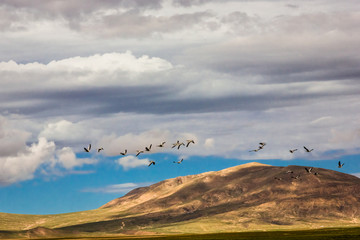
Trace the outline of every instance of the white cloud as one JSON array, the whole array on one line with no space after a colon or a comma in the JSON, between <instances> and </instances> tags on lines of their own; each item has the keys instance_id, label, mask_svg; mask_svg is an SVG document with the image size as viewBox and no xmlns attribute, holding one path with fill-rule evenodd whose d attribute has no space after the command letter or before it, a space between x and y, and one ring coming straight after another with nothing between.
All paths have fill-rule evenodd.
<instances>
[{"instance_id":1,"label":"white cloud","mask_svg":"<svg viewBox=\"0 0 360 240\"><path fill-rule=\"evenodd\" d=\"M1 116L0 117L0 157L4 156L13 156L20 152L22 152L26 150L26 142L29 138L31 134L30 132L22 130L14 129L8 121L8 120Z\"/></svg>"},{"instance_id":2,"label":"white cloud","mask_svg":"<svg viewBox=\"0 0 360 240\"><path fill-rule=\"evenodd\" d=\"M126 183L109 185L104 187L94 188L86 188L81 191L84 192L93 192L98 193L96 192L105 193L126 193L136 188L147 186L153 184L149 182L145 182L147 183Z\"/></svg>"},{"instance_id":3,"label":"white cloud","mask_svg":"<svg viewBox=\"0 0 360 240\"><path fill-rule=\"evenodd\" d=\"M96 164L98 160L90 158L77 158L74 151L69 147L64 147L58 150L54 141L49 140L43 136L39 136L37 140L33 141L32 138L31 133L24 130L18 129L14 126L27 126L29 123L27 119L23 119L23 122L17 115L14 121L11 117L7 118L0 116L0 185L7 185L32 179L37 175L41 176L62 175L65 170L68 173L75 173L73 168L82 166L85 164ZM57 128L58 133L60 134L62 129ZM67 143L65 137L63 137L65 144ZM33 142L30 146L28 142ZM67 122L59 122L67 124ZM80 174L82 170L78 170Z\"/></svg>"},{"instance_id":4,"label":"white cloud","mask_svg":"<svg viewBox=\"0 0 360 240\"><path fill-rule=\"evenodd\" d=\"M76 3L61 3L61 9L53 8L52 4L18 3L21 10L2 15L0 45L5 50L0 67L2 85L0 113L16 113L20 115L15 128L0 121L0 155L6 157L17 156L28 151L26 144L30 138L43 137L61 147L71 146L73 150L65 148L57 150L59 163L66 168L85 164L74 158L74 152L82 151L82 147L90 142L105 148L105 155L117 155L126 149L132 154L148 145L167 141L167 148L161 151L184 155L218 155L243 159L258 159L327 158L327 152L341 150L346 154L359 152L359 59L356 50L359 40L359 7L353 0L343 3L319 1L296 4L299 8L290 9L287 1L227 1L225 5L220 1L202 1L174 1L177 7L165 2L162 8L153 7L164 2L139 1L104 6L97 1L96 6L102 5L100 10L92 5L85 6L83 1ZM176 151L168 150L173 141L196 137L196 145ZM287 150L291 148L302 148L303 145L314 147L314 153L307 154L300 150L291 156ZM247 152L261 141L269 142L264 150L254 153ZM127 31L127 37L142 36L142 40L123 38L120 31ZM175 25L182 20L185 24L169 30L166 24ZM122 28L127 20L139 28ZM9 0L1 12L14 6ZM134 165L124 158L124 167ZM138 20L150 20L144 25L139 25ZM83 26L69 20L80 19ZM127 11L138 6L142 8L138 11ZM23 24L22 16L28 19L29 24ZM33 10L39 18L31 18ZM99 32L107 32L106 40ZM83 30L89 35L77 34ZM153 147L153 153L161 150ZM49 10L54 16L46 15Z\"/></svg>"},{"instance_id":5,"label":"white cloud","mask_svg":"<svg viewBox=\"0 0 360 240\"><path fill-rule=\"evenodd\" d=\"M150 160L148 158L142 159L140 159L134 156L130 155L118 159L116 162L118 164L124 168L124 170L127 170L133 168L141 167L146 166L148 165Z\"/></svg>"},{"instance_id":6,"label":"white cloud","mask_svg":"<svg viewBox=\"0 0 360 240\"><path fill-rule=\"evenodd\" d=\"M213 148L214 146L215 141L214 138L209 138L205 139L205 140L204 144L205 148Z\"/></svg>"},{"instance_id":7,"label":"white cloud","mask_svg":"<svg viewBox=\"0 0 360 240\"><path fill-rule=\"evenodd\" d=\"M71 169L77 166L81 166L85 164L95 164L97 161L95 159L87 158L77 158L75 154L71 148L69 147L65 147L60 150L58 150L56 154L57 156L58 163L60 164L67 169Z\"/></svg>"},{"instance_id":8,"label":"white cloud","mask_svg":"<svg viewBox=\"0 0 360 240\"><path fill-rule=\"evenodd\" d=\"M5 185L20 181L28 180L33 178L35 171L39 168L44 164L50 164L54 161L53 154L55 150L55 145L53 142L49 142L44 138L39 138L38 143L34 143L30 146L26 147L26 151L18 153L16 156L0 157L0 184Z\"/></svg>"},{"instance_id":9,"label":"white cloud","mask_svg":"<svg viewBox=\"0 0 360 240\"><path fill-rule=\"evenodd\" d=\"M14 90L30 79L32 81L31 88L35 89L41 87L49 90L51 89L81 87L112 85L133 85L132 81L136 80L136 74L156 72L167 70L173 67L171 63L163 59L144 55L138 58L128 51L124 53L115 53L97 54L86 57L73 57L60 60L55 60L45 64L36 62L21 64L15 62L11 60L6 62L0 62L0 71L3 76L3 80L6 84L2 90ZM146 84L152 84L152 80Z\"/></svg>"}]
</instances>

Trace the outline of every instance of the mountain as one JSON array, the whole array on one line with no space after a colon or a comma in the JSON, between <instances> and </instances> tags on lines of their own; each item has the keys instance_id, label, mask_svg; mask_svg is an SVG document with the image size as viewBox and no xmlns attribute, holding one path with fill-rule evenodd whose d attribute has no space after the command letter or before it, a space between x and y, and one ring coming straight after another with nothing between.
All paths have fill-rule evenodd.
<instances>
[{"instance_id":1,"label":"mountain","mask_svg":"<svg viewBox=\"0 0 360 240\"><path fill-rule=\"evenodd\" d=\"M49 233L53 236L76 234L90 234L94 233L113 234L143 234L166 233L202 233L259 230L359 226L360 222L360 179L354 176L335 171L319 168L314 168L308 173L309 167L297 166L278 167L257 163L249 163L214 172L207 172L202 174L179 177L162 181L147 187L134 189L124 196L113 200L98 209L83 212L55 215L34 216L31 220L32 224L24 224L22 229L15 229L20 234L37 233L30 236L37 236L41 233ZM7 215L7 225L11 225L12 216ZM0 234L9 234L13 232L0 232Z\"/></svg>"}]
</instances>

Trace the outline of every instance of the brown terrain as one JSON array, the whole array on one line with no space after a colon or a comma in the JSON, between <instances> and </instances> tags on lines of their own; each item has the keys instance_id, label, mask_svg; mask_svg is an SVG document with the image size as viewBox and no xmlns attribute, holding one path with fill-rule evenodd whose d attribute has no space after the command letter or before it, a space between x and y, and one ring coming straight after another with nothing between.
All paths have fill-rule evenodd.
<instances>
[{"instance_id":1,"label":"brown terrain","mask_svg":"<svg viewBox=\"0 0 360 240\"><path fill-rule=\"evenodd\" d=\"M59 224L38 216L36 221L43 223L30 229L21 230L16 232L28 236L40 236L49 234L53 236L65 234L89 234L98 232L109 234L152 234L230 232L237 231L316 228L327 227L360 226L360 178L339 172L320 168L313 168L309 174L303 166L278 167L256 163L249 163L218 171L170 179L145 187L134 189L124 196L113 200L88 215L87 211L73 214L68 219L79 219L81 214L86 219L63 221ZM11 236L15 231L1 231L0 236ZM58 215L59 220L63 217Z\"/></svg>"}]
</instances>

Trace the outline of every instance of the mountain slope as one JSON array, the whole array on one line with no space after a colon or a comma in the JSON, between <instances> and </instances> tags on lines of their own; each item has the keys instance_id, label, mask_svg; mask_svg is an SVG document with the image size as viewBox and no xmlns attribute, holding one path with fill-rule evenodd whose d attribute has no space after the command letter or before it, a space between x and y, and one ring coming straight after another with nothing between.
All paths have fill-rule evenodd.
<instances>
[{"instance_id":1,"label":"mountain slope","mask_svg":"<svg viewBox=\"0 0 360 240\"><path fill-rule=\"evenodd\" d=\"M330 170L315 167L310 173L302 166L277 167L258 163L250 163L218 171L170 179L145 187L134 189L123 197L115 199L95 210L61 215L45 216L37 216L38 225L32 223L31 228L42 227L51 228L51 235L72 234L76 233L89 234L93 232L108 234L163 233L195 233L250 230L259 229L290 229L329 226L360 226L360 179L354 176ZM38 228L36 232L50 232Z\"/></svg>"}]
</instances>

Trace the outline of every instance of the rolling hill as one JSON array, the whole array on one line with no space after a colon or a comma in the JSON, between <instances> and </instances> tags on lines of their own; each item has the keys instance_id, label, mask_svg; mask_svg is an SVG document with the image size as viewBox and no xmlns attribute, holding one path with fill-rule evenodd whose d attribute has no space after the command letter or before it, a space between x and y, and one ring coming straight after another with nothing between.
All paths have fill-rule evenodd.
<instances>
[{"instance_id":1,"label":"rolling hill","mask_svg":"<svg viewBox=\"0 0 360 240\"><path fill-rule=\"evenodd\" d=\"M27 237L77 235L90 236L97 235L162 234L228 232L260 230L301 229L333 227L360 226L360 179L354 176L335 171L319 168L314 168L309 172L302 166L277 167L258 163L249 163L214 172L207 172L202 174L179 177L162 181L147 187L134 189L124 196L113 200L97 209L88 211L54 215L20 215L0 213L0 237Z\"/></svg>"}]
</instances>

